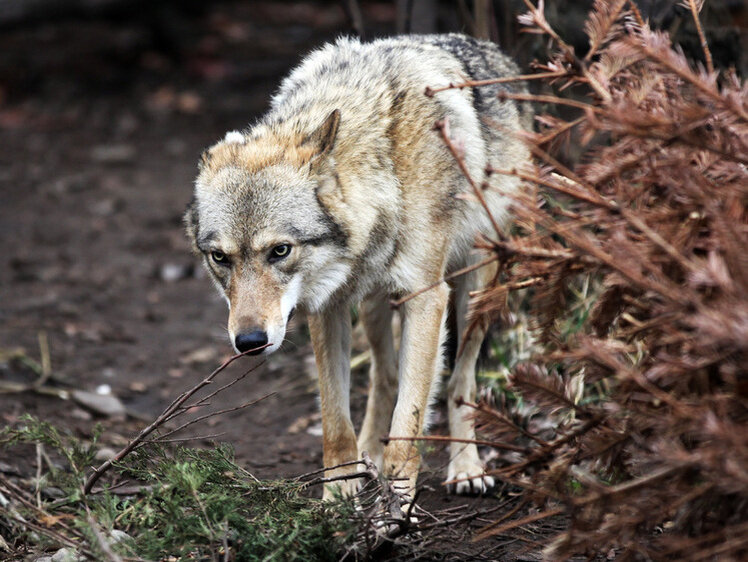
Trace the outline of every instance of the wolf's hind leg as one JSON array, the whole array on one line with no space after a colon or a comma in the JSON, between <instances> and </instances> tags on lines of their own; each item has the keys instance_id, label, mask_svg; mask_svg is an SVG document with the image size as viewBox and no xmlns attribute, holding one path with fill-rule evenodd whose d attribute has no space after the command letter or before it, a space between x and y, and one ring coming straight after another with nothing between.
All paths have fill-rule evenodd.
<instances>
[{"instance_id":1,"label":"wolf's hind leg","mask_svg":"<svg viewBox=\"0 0 748 562\"><path fill-rule=\"evenodd\" d=\"M448 384L448 407L450 435L455 438L465 440L475 440L474 422L468 418L472 410L467 406L457 406L458 399L474 402L476 393L475 366L487 328L484 322L480 321L475 324L470 334L466 338L468 305L470 291L484 287L495 274L497 266L489 265L458 279L456 286L455 304L459 342L458 355L453 373ZM450 444L450 458L447 481L461 480L449 486L449 490L457 494L483 494L494 486L494 478L484 475L484 468L478 454L477 446L472 443L454 442Z\"/></svg>"},{"instance_id":2,"label":"wolf's hind leg","mask_svg":"<svg viewBox=\"0 0 748 562\"><path fill-rule=\"evenodd\" d=\"M351 325L350 314L347 306L328 308L317 314L309 314L308 321L318 371L323 433L323 461L325 467L331 467L357 459L356 437L350 417L350 369ZM326 485L323 494L323 499L332 499L334 486L338 486L345 495L352 495L357 489L359 483L355 480L341 480L339 484ZM326 471L325 477L334 477L357 472L357 467L353 465Z\"/></svg>"},{"instance_id":3,"label":"wolf's hind leg","mask_svg":"<svg viewBox=\"0 0 748 562\"><path fill-rule=\"evenodd\" d=\"M366 450L377 465L381 469L384 445L381 439L389 433L393 411L398 389L397 363L393 340L392 325L392 313L386 295L381 294L370 297L361 304L362 321L371 350L372 356L370 371L370 385L366 411L358 441L359 455Z\"/></svg>"}]
</instances>

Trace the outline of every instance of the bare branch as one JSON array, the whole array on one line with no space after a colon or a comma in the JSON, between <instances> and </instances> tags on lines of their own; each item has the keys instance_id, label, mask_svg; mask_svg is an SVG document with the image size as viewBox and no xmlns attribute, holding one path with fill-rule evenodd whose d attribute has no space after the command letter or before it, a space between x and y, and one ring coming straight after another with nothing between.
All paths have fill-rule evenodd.
<instances>
[{"instance_id":1,"label":"bare branch","mask_svg":"<svg viewBox=\"0 0 748 562\"><path fill-rule=\"evenodd\" d=\"M183 393L178 397L150 424L113 457L95 469L86 481L83 490L84 494L90 493L94 485L103 474L116 462L120 461L143 443L147 436L174 416L178 409L192 396L202 388L210 384L214 378L236 360L249 354L256 353L257 349L264 349L268 344L260 348L248 350L243 353L235 355L226 360L207 377L189 390ZM258 368L259 364L252 369Z\"/></svg>"}]
</instances>

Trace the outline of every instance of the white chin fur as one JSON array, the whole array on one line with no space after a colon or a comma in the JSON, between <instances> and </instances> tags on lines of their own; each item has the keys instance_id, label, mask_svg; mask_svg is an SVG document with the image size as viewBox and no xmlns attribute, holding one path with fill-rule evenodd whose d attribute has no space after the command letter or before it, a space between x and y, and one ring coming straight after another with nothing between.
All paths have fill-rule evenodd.
<instances>
[{"instance_id":1,"label":"white chin fur","mask_svg":"<svg viewBox=\"0 0 748 562\"><path fill-rule=\"evenodd\" d=\"M293 277L281 299L280 304L281 316L284 323L287 323L292 310L296 307L299 298L301 286L301 275L298 274Z\"/></svg>"},{"instance_id":2,"label":"white chin fur","mask_svg":"<svg viewBox=\"0 0 748 562\"><path fill-rule=\"evenodd\" d=\"M270 345L262 351L262 355L268 355L278 350L281 346L283 342L285 334L286 328L285 322L283 326L275 327L268 328L267 332Z\"/></svg>"},{"instance_id":3,"label":"white chin fur","mask_svg":"<svg viewBox=\"0 0 748 562\"><path fill-rule=\"evenodd\" d=\"M297 274L291 281L281 298L280 305L281 318L283 322L283 326L271 327L267 328L268 339L271 345L262 351L266 355L274 352L280 348L283 342L289 317L294 308L296 307L299 297L301 285L301 276Z\"/></svg>"}]
</instances>

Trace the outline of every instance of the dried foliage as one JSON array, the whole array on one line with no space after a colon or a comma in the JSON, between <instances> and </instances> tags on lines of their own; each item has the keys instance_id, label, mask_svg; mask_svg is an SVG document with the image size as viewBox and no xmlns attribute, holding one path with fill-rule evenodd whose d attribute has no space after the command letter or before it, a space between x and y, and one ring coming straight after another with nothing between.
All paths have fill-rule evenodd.
<instances>
[{"instance_id":1,"label":"dried foliage","mask_svg":"<svg viewBox=\"0 0 748 562\"><path fill-rule=\"evenodd\" d=\"M519 19L533 33L548 34L554 49L548 62L535 65L541 73L554 73L546 87L575 93L571 100L550 92L527 98L565 106L560 115L539 117L540 130L527 136L539 163L533 170L489 170L521 177L533 187L515 199L521 234L483 242L502 260L502 278L475 299L475 312L495 316L512 289L531 286L532 312L546 352L515 369L509 381L516 392L541 407L552 424L522 418L512 409L476 405L476 425L490 438L526 446L513 451L493 474L524 489L527 497L543 507L532 522L565 512L569 524L544 551L549 559L566 558L575 554L614 555L619 559L738 560L748 555L748 236L746 204L748 196L748 89L734 73L716 74L707 45L703 43L706 68L688 61L665 33L649 30L632 3L596 1L584 28L590 39L590 49L583 59L555 33L542 14L542 2ZM598 288L595 300L573 319L569 314L570 288L582 280ZM562 148L568 144L587 147L578 165L566 167ZM531 521L527 518L487 526L479 538L505 532ZM686 3L697 19L701 2Z\"/></svg>"}]
</instances>

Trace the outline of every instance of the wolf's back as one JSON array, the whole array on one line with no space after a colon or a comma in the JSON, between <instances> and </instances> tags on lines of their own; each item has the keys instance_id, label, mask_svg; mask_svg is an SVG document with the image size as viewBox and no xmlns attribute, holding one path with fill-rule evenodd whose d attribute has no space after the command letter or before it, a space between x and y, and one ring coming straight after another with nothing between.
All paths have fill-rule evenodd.
<instances>
[{"instance_id":1,"label":"wolf's back","mask_svg":"<svg viewBox=\"0 0 748 562\"><path fill-rule=\"evenodd\" d=\"M420 40L445 50L459 60L469 78L475 81L481 81L520 75L519 69L512 59L501 51L496 44L459 34L421 35ZM499 101L500 90L516 93L523 93L527 91L524 82L517 81L500 84L492 84L473 89L475 108L478 114L491 117L502 123L506 105ZM529 103L519 104L523 129L531 129L532 110Z\"/></svg>"},{"instance_id":2,"label":"wolf's back","mask_svg":"<svg viewBox=\"0 0 748 562\"><path fill-rule=\"evenodd\" d=\"M313 107L321 105L332 107L336 104L351 111L370 112L372 117L376 116L389 92L395 95L404 89L418 89L417 94L422 96L426 86L438 87L444 84L444 76L449 75L454 68L459 68L459 75L469 80L480 80L519 75L516 64L494 44L459 34L434 34L430 35L413 35L379 39L368 43L362 43L356 38L341 38L320 48L309 56L284 80L272 101L266 122L289 120L300 112L307 112ZM514 102L499 101L499 91L524 92L526 87L520 81L472 89L474 109L478 115L489 117L506 126L512 121L507 112ZM527 127L526 109L521 107L523 127Z\"/></svg>"}]
</instances>

